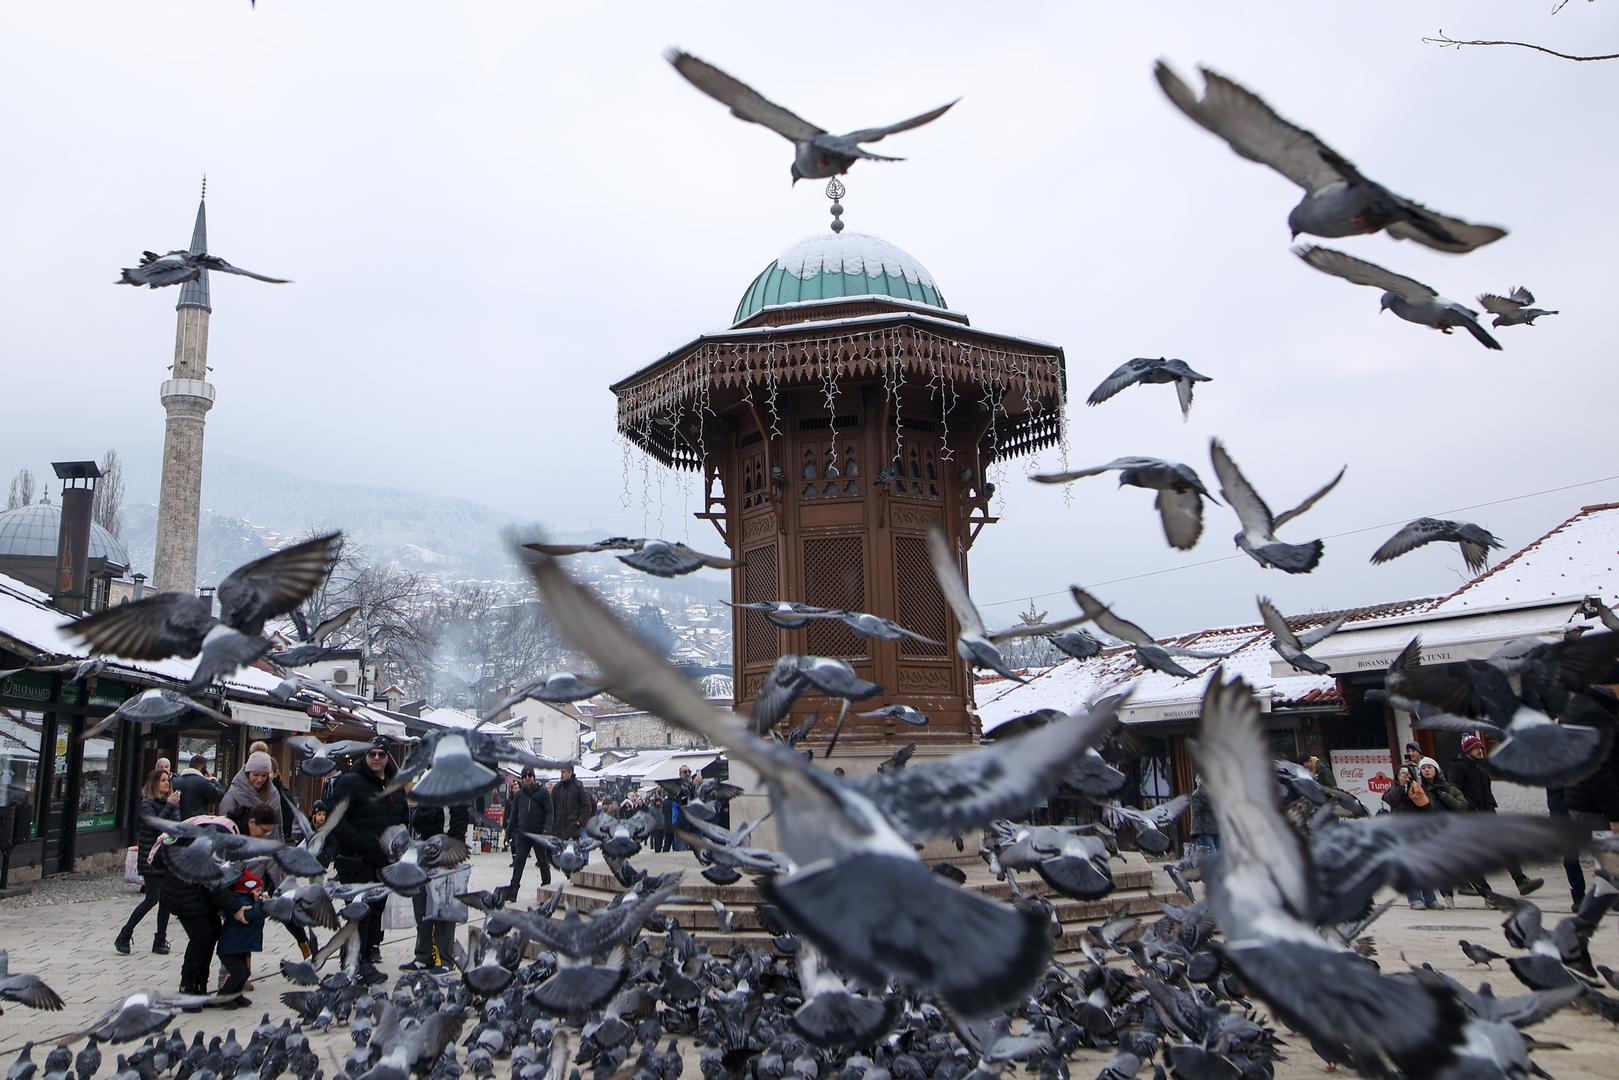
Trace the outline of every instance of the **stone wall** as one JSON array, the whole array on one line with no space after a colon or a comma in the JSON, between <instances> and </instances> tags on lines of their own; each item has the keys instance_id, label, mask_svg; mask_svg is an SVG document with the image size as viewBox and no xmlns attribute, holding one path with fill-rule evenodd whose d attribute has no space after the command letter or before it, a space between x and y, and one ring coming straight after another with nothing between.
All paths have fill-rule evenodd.
<instances>
[{"instance_id":1,"label":"stone wall","mask_svg":"<svg viewBox=\"0 0 1619 1080\"><path fill-rule=\"evenodd\" d=\"M594 718L593 725L596 734L595 747L599 752L617 748L630 749L669 749L706 748L708 744L683 728L647 714L638 713L619 717L601 716Z\"/></svg>"}]
</instances>

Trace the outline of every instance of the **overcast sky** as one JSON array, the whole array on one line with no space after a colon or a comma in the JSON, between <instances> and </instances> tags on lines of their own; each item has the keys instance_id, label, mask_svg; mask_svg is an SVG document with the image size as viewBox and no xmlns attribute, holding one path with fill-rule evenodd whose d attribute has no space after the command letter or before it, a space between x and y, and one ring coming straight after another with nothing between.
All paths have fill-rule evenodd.
<instances>
[{"instance_id":1,"label":"overcast sky","mask_svg":"<svg viewBox=\"0 0 1619 1080\"><path fill-rule=\"evenodd\" d=\"M860 163L848 178L846 222L911 251L975 325L1061 343L1071 386L1070 462L1144 453L1190 462L1213 485L1207 441L1216 434L1278 510L1350 464L1341 488L1286 532L1299 541L1617 474L1614 288L1617 63L1573 64L1519 49L1438 50L1423 35L1526 38L1579 53L1619 49L1619 3L1577 3L1550 17L1551 0L1236 4L861 5L448 3L190 0L186 2L0 5L0 64L12 89L0 190L10 257L0 263L5 318L0 472L120 448L136 472L157 469L163 417L156 393L172 354L176 292L113 287L119 266L188 241L201 173L209 175L209 248L242 267L297 280L283 287L214 274L208 448L302 472L470 497L524 518L713 542L687 480L634 467L627 489L607 385L702 331L725 327L743 289L782 248L827 226L820 183L789 184L790 145L765 129L737 121L681 80L658 55L675 43L719 65L812 121L838 131L890 122L962 96L946 118L883 144L905 164ZM1027 458L1000 477L1002 519L973 550L973 592L987 604L1095 582L1101 596L1157 634L1252 618L1256 591L1298 610L1447 592L1463 578L1454 547L1367 566L1385 530L1331 539L1319 571L1293 579L1243 560L1135 577L1230 555L1234 518L1216 508L1200 547L1184 555L1165 546L1146 494L1098 477L1062 492L1026 483ZM1286 179L1238 157L1167 104L1149 74L1159 56L1189 77L1202 62L1240 81L1397 192L1512 234L1466 257L1367 236L1340 245L1460 299L1525 283L1562 316L1500 332L1504 353L1379 315L1377 293L1311 271L1290 254L1285 216L1299 194ZM1089 388L1131 355L1178 355L1212 377L1183 425L1168 387L1136 388L1093 410L1082 405ZM1586 503L1619 498L1615 480L1468 512L1515 549Z\"/></svg>"}]
</instances>

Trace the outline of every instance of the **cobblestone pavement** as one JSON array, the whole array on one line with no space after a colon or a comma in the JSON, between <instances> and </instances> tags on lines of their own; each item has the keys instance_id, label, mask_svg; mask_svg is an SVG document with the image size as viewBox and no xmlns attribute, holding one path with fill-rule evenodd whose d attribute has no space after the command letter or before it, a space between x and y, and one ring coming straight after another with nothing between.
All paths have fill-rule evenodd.
<instances>
[{"instance_id":1,"label":"cobblestone pavement","mask_svg":"<svg viewBox=\"0 0 1619 1080\"><path fill-rule=\"evenodd\" d=\"M171 924L172 955L163 958L149 952L155 911L137 929L132 956L115 954L111 941L137 899L136 890L115 874L48 879L27 896L0 900L0 949L8 949L14 968L39 974L65 999L65 1010L47 1014L9 1005L0 1020L0 1068L7 1067L26 1038L48 1049L58 1037L90 1022L129 991L141 987L175 990L184 936L177 923ZM1458 896L1455 910L1411 911L1401 902L1386 914L1374 931L1380 962L1390 971L1402 962L1428 963L1473 985L1486 980L1503 996L1522 989L1503 966L1494 971L1470 968L1455 943L1461 936L1507 952L1500 932L1501 914L1485 909L1476 897ZM1532 1031L1539 1040L1568 1045L1568 1050L1540 1050L1537 1062L1559 1080L1609 1080L1619 1072L1619 1030L1591 1016L1566 1009ZM289 1013L278 998L287 987L278 972L279 959L296 954L290 937L277 927L268 927L265 952L254 959L258 973L250 1010L212 1010L178 1017L176 1024L188 1038L199 1028L208 1036L234 1027L241 1034L267 1012L274 1021ZM1290 1039L1290 1056L1276 1072L1282 1080L1324 1077L1330 1075L1301 1039ZM498 853L474 855L472 887L491 889L509 879L509 856ZM1591 943L1595 962L1619 968L1619 918L1609 917ZM1551 918L1568 913L1569 906L1559 867L1540 868L1549 883L1536 897ZM385 969L391 976L412 954L414 930L390 931L384 946ZM312 1040L333 1073L352 1044L344 1028ZM1074 1076L1094 1075L1108 1055L1089 1051L1073 1059ZM525 873L525 892L537 885L537 870ZM110 1075L115 1048L108 1047L103 1075ZM695 1054L690 1053L686 1075L697 1076Z\"/></svg>"}]
</instances>

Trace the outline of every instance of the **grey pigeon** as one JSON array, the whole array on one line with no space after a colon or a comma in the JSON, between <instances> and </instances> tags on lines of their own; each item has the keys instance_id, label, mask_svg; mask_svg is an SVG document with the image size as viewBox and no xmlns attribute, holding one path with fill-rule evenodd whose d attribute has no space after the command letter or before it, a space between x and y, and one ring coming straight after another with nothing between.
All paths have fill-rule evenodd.
<instances>
[{"instance_id":1,"label":"grey pigeon","mask_svg":"<svg viewBox=\"0 0 1619 1080\"><path fill-rule=\"evenodd\" d=\"M0 1000L14 1002L29 1008L57 1012L63 1008L63 1000L36 975L10 971L8 951L0 949Z\"/></svg>"},{"instance_id":2,"label":"grey pigeon","mask_svg":"<svg viewBox=\"0 0 1619 1080\"><path fill-rule=\"evenodd\" d=\"M824 179L845 173L857 159L889 161L902 160L871 153L859 144L878 141L889 135L921 126L936 119L954 105L955 100L923 114L887 126L856 130L840 135L831 134L770 101L745 84L708 63L676 49L669 49L664 55L680 74L698 89L728 107L735 117L767 127L791 141L796 148L791 173L794 184L800 179Z\"/></svg>"},{"instance_id":3,"label":"grey pigeon","mask_svg":"<svg viewBox=\"0 0 1619 1080\"><path fill-rule=\"evenodd\" d=\"M1257 602L1263 623L1273 636L1272 649L1293 667L1299 670L1315 674L1327 674L1330 669L1327 665L1307 655L1306 650L1339 630L1346 623L1344 616L1301 633L1295 633L1289 626L1286 619L1268 598L1260 597Z\"/></svg>"},{"instance_id":4,"label":"grey pigeon","mask_svg":"<svg viewBox=\"0 0 1619 1080\"><path fill-rule=\"evenodd\" d=\"M780 628L790 630L800 629L808 625L812 618L835 617L842 613L833 610L793 601L774 600L744 603L735 603L722 599L722 603L739 610L756 611L762 613L769 622Z\"/></svg>"},{"instance_id":5,"label":"grey pigeon","mask_svg":"<svg viewBox=\"0 0 1619 1080\"><path fill-rule=\"evenodd\" d=\"M1119 486L1129 485L1158 491L1154 505L1160 514L1166 538L1172 547L1183 551L1194 547L1202 531L1202 498L1213 498L1193 469L1183 464L1144 456L1127 456L1114 459L1103 465L1057 473L1033 475L1031 479L1043 483L1065 483L1111 470L1119 470Z\"/></svg>"},{"instance_id":6,"label":"grey pigeon","mask_svg":"<svg viewBox=\"0 0 1619 1080\"><path fill-rule=\"evenodd\" d=\"M1372 555L1370 561L1374 564L1382 564L1424 545L1435 542L1453 542L1458 544L1468 569L1476 575L1487 567L1489 550L1499 548L1503 545L1494 535L1477 525L1445 519L1422 517L1409 522L1379 547Z\"/></svg>"},{"instance_id":7,"label":"grey pigeon","mask_svg":"<svg viewBox=\"0 0 1619 1080\"><path fill-rule=\"evenodd\" d=\"M1118 616L1106 605L1078 586L1071 586L1071 594L1087 620L1095 621L1101 630L1134 646L1136 657L1143 667L1181 678L1191 678L1195 674L1174 661L1173 657L1184 657L1196 659L1222 659L1230 655L1230 651L1198 650L1160 644L1139 626Z\"/></svg>"},{"instance_id":8,"label":"grey pigeon","mask_svg":"<svg viewBox=\"0 0 1619 1080\"><path fill-rule=\"evenodd\" d=\"M165 688L152 688L144 691L124 701L111 713L86 730L82 738L89 739L121 721L142 724L146 723L159 724L171 721L195 711L221 723L231 723L230 718L217 710L178 691Z\"/></svg>"},{"instance_id":9,"label":"grey pigeon","mask_svg":"<svg viewBox=\"0 0 1619 1080\"><path fill-rule=\"evenodd\" d=\"M281 667L292 668L306 666L330 658L340 647L325 645L327 638L338 632L349 623L360 610L359 605L351 605L317 624L313 630L309 629L306 617L301 610L295 609L289 613L298 634L299 644L292 648L269 654L269 659Z\"/></svg>"},{"instance_id":10,"label":"grey pigeon","mask_svg":"<svg viewBox=\"0 0 1619 1080\"><path fill-rule=\"evenodd\" d=\"M842 699L844 711L849 703L870 697L882 691L881 685L859 677L852 666L845 661L821 657L789 654L778 658L756 693L751 720L753 732L764 735L786 716L794 701L803 693L812 689L827 696ZM839 726L844 714L840 710Z\"/></svg>"},{"instance_id":11,"label":"grey pigeon","mask_svg":"<svg viewBox=\"0 0 1619 1080\"><path fill-rule=\"evenodd\" d=\"M1164 830L1173 826L1174 822L1187 810L1191 798L1190 794L1182 794L1146 810L1141 810L1121 804L1116 800L1101 805L1104 822L1117 831L1121 825L1126 825L1134 831L1136 843L1140 850L1148 854L1161 855L1171 851L1173 843Z\"/></svg>"},{"instance_id":12,"label":"grey pigeon","mask_svg":"<svg viewBox=\"0 0 1619 1080\"><path fill-rule=\"evenodd\" d=\"M152 660L200 655L194 674L181 690L189 696L265 655L271 643L261 636L266 619L286 614L302 604L330 574L341 549L342 533L330 533L293 545L236 568L220 583L216 595L221 614L215 619L211 600L181 593L165 593L113 607L65 625L64 629L85 640L95 653L136 660Z\"/></svg>"},{"instance_id":13,"label":"grey pigeon","mask_svg":"<svg viewBox=\"0 0 1619 1080\"><path fill-rule=\"evenodd\" d=\"M1283 525L1306 512L1337 485L1346 471L1346 465L1334 478L1295 507L1280 514L1273 515L1264 501L1242 473L1219 440L1211 441L1211 459L1221 486L1221 494L1236 513L1243 530L1234 537L1236 545L1262 566L1278 568L1288 573L1309 573L1319 562L1325 546L1319 538L1302 545L1280 542L1275 534Z\"/></svg>"},{"instance_id":14,"label":"grey pigeon","mask_svg":"<svg viewBox=\"0 0 1619 1080\"><path fill-rule=\"evenodd\" d=\"M340 768L335 758L363 753L372 746L370 740L340 740L332 742L324 742L311 735L291 736L285 740L287 745L306 758L300 763L299 772L305 775L318 777L328 775Z\"/></svg>"},{"instance_id":15,"label":"grey pigeon","mask_svg":"<svg viewBox=\"0 0 1619 1080\"><path fill-rule=\"evenodd\" d=\"M430 878L429 870L452 868L466 862L470 855L467 845L460 839L442 834L416 841L406 825L393 825L383 831L379 841L383 852L391 861L381 869L380 875L384 883L401 895L416 895L426 886Z\"/></svg>"},{"instance_id":16,"label":"grey pigeon","mask_svg":"<svg viewBox=\"0 0 1619 1080\"><path fill-rule=\"evenodd\" d=\"M68 1042L88 1035L100 1041L116 1043L132 1041L160 1031L169 1024L179 1009L212 1005L225 1000L206 995L167 994L154 989L142 989L129 994L86 1027L63 1038Z\"/></svg>"},{"instance_id":17,"label":"grey pigeon","mask_svg":"<svg viewBox=\"0 0 1619 1080\"><path fill-rule=\"evenodd\" d=\"M1077 628L1070 628L1042 635L1044 639L1066 655L1076 659L1086 659L1098 655L1103 647L1102 642L1084 630Z\"/></svg>"},{"instance_id":18,"label":"grey pigeon","mask_svg":"<svg viewBox=\"0 0 1619 1080\"><path fill-rule=\"evenodd\" d=\"M1306 192L1288 216L1289 227L1294 237L1302 233L1332 238L1385 231L1394 239L1410 239L1440 251L1462 254L1501 238L1507 231L1493 226L1475 225L1431 211L1427 207L1397 195L1367 177L1315 135L1282 119L1260 98L1235 82L1203 68L1205 91L1201 99L1161 60L1155 67L1155 78L1172 103L1195 122L1225 140L1237 154L1276 170Z\"/></svg>"},{"instance_id":19,"label":"grey pigeon","mask_svg":"<svg viewBox=\"0 0 1619 1080\"><path fill-rule=\"evenodd\" d=\"M1551 310L1534 307L1535 298L1526 287L1518 286L1507 297L1489 293L1478 295L1477 300L1484 309L1495 316L1491 325L1497 327L1520 325L1533 325L1535 319L1542 316L1559 314L1559 310Z\"/></svg>"},{"instance_id":20,"label":"grey pigeon","mask_svg":"<svg viewBox=\"0 0 1619 1080\"><path fill-rule=\"evenodd\" d=\"M869 639L896 641L908 639L935 646L943 644L910 630L890 619L864 612L840 611L833 615L856 634Z\"/></svg>"},{"instance_id":21,"label":"grey pigeon","mask_svg":"<svg viewBox=\"0 0 1619 1080\"><path fill-rule=\"evenodd\" d=\"M769 791L778 837L793 869L763 881L760 889L796 932L825 954L830 964L862 982L879 986L888 981L938 996L963 1013L983 1015L1022 1000L1047 966L1051 947L1045 921L957 887L929 871L894 825L895 815L907 814L913 830L945 828L947 835L985 824L990 817L1025 811L1054 788L1072 760L1111 726L1116 714L1076 717L1006 740L1006 745L971 750L925 766L915 764L890 775L864 778L860 785L815 768L783 744L758 738L732 717L713 708L691 685L550 559L528 564L552 620L615 686L615 696L719 744L757 773ZM954 791L954 799L940 800L939 790Z\"/></svg>"},{"instance_id":22,"label":"grey pigeon","mask_svg":"<svg viewBox=\"0 0 1619 1080\"><path fill-rule=\"evenodd\" d=\"M930 722L929 717L913 707L901 704L892 704L876 710L856 714L865 717L877 717L892 718L912 726L925 726Z\"/></svg>"},{"instance_id":23,"label":"grey pigeon","mask_svg":"<svg viewBox=\"0 0 1619 1080\"><path fill-rule=\"evenodd\" d=\"M1235 969L1251 992L1269 1005L1276 1016L1341 1060L1354 1060L1362 1073L1383 1075L1386 1062L1410 1075L1428 1075L1432 1063L1450 1058L1464 1041L1464 1012L1453 993L1384 976L1345 945L1318 935L1313 928L1316 886L1302 837L1288 824L1277 802L1270 761L1271 751L1252 689L1239 678L1225 679L1215 675L1205 693L1194 757L1220 827L1221 849L1210 876L1210 907L1225 937L1220 956Z\"/></svg>"},{"instance_id":24,"label":"grey pigeon","mask_svg":"<svg viewBox=\"0 0 1619 1080\"><path fill-rule=\"evenodd\" d=\"M1296 254L1312 267L1355 284L1383 290L1379 310L1391 310L1400 318L1412 323L1430 327L1448 335L1457 326L1466 330L1481 344L1490 350L1501 350L1501 345L1477 322L1477 313L1457 302L1441 296L1430 286L1372 263L1333 249L1303 245L1294 249Z\"/></svg>"},{"instance_id":25,"label":"grey pigeon","mask_svg":"<svg viewBox=\"0 0 1619 1080\"><path fill-rule=\"evenodd\" d=\"M1096 406L1132 385L1173 383L1175 387L1184 420L1189 418L1195 384L1204 381L1212 381L1210 377L1195 372L1182 360L1162 357L1156 358L1138 358L1128 361L1117 368L1095 388L1087 399L1087 406Z\"/></svg>"},{"instance_id":26,"label":"grey pigeon","mask_svg":"<svg viewBox=\"0 0 1619 1080\"><path fill-rule=\"evenodd\" d=\"M556 672L533 679L514 689L510 695L482 714L483 718L488 719L498 716L522 701L532 699L555 704L574 702L587 699L601 693L605 688L570 672Z\"/></svg>"},{"instance_id":27,"label":"grey pigeon","mask_svg":"<svg viewBox=\"0 0 1619 1080\"><path fill-rule=\"evenodd\" d=\"M1465 939L1461 939L1458 943L1462 951L1472 965L1476 966L1481 964L1489 968L1493 960L1504 959L1504 955L1477 944L1471 943Z\"/></svg>"},{"instance_id":28,"label":"grey pigeon","mask_svg":"<svg viewBox=\"0 0 1619 1080\"><path fill-rule=\"evenodd\" d=\"M173 250L161 255L150 251L143 252L139 265L134 268L123 268L118 284L145 286L154 289L196 280L207 270L244 276L269 283L290 283L288 279L280 279L263 275L237 267L219 257L204 253L195 254L182 250Z\"/></svg>"},{"instance_id":29,"label":"grey pigeon","mask_svg":"<svg viewBox=\"0 0 1619 1080\"><path fill-rule=\"evenodd\" d=\"M623 551L627 553L614 557L633 568L658 577L670 578L691 573L702 568L730 569L740 565L736 560L700 553L682 543L652 538L635 538L613 537L590 544L561 544L533 543L524 545L527 549L552 557L575 554L608 551Z\"/></svg>"}]
</instances>

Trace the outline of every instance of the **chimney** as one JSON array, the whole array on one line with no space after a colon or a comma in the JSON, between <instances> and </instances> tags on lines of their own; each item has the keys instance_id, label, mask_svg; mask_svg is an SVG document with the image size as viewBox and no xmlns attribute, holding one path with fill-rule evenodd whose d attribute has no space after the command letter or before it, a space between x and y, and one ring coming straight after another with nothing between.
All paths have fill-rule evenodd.
<instances>
[{"instance_id":1,"label":"chimney","mask_svg":"<svg viewBox=\"0 0 1619 1080\"><path fill-rule=\"evenodd\" d=\"M132 584L131 601L138 601L144 598L145 584L147 580L147 575L140 573L136 573L132 575Z\"/></svg>"},{"instance_id":2,"label":"chimney","mask_svg":"<svg viewBox=\"0 0 1619 1080\"><path fill-rule=\"evenodd\" d=\"M95 485L102 472L95 461L52 462L56 476L63 481L55 585L53 602L69 614L83 615L87 602L88 557Z\"/></svg>"}]
</instances>

